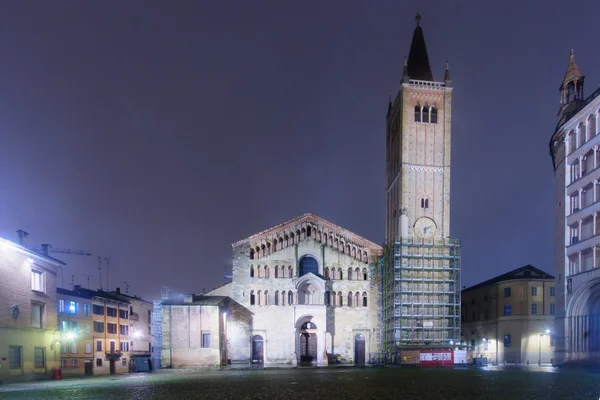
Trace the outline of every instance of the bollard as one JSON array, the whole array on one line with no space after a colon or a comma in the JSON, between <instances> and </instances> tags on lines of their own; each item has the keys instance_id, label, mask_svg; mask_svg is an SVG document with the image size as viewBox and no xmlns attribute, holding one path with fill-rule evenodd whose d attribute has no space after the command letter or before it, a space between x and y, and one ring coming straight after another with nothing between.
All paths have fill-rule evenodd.
<instances>
[{"instance_id":1,"label":"bollard","mask_svg":"<svg viewBox=\"0 0 600 400\"><path fill-rule=\"evenodd\" d=\"M54 380L62 380L62 370L60 368L56 368L54 371Z\"/></svg>"}]
</instances>

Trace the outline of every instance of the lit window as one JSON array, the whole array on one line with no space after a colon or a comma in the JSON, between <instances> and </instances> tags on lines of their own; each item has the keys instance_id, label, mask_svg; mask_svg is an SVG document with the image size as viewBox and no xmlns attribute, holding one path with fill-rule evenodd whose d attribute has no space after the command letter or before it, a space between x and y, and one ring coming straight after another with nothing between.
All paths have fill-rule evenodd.
<instances>
[{"instance_id":1,"label":"lit window","mask_svg":"<svg viewBox=\"0 0 600 400\"><path fill-rule=\"evenodd\" d=\"M65 301L61 299L58 303L58 312L65 312Z\"/></svg>"},{"instance_id":2,"label":"lit window","mask_svg":"<svg viewBox=\"0 0 600 400\"><path fill-rule=\"evenodd\" d=\"M508 335L504 335L504 347L511 347L511 336L509 333Z\"/></svg>"},{"instance_id":3,"label":"lit window","mask_svg":"<svg viewBox=\"0 0 600 400\"><path fill-rule=\"evenodd\" d=\"M91 315L90 312L90 305L88 304L84 304L84 316L89 317Z\"/></svg>"},{"instance_id":4,"label":"lit window","mask_svg":"<svg viewBox=\"0 0 600 400\"><path fill-rule=\"evenodd\" d=\"M43 274L41 271L33 270L31 272L31 289L35 291L44 292L43 283Z\"/></svg>"},{"instance_id":5,"label":"lit window","mask_svg":"<svg viewBox=\"0 0 600 400\"><path fill-rule=\"evenodd\" d=\"M85 353L87 354L91 354L92 352L92 343L88 342L86 343L85 344ZM99 343L101 343L100 341Z\"/></svg>"},{"instance_id":6,"label":"lit window","mask_svg":"<svg viewBox=\"0 0 600 400\"><path fill-rule=\"evenodd\" d=\"M511 316L512 312L511 306L510 304L506 304L504 307L504 316Z\"/></svg>"}]
</instances>

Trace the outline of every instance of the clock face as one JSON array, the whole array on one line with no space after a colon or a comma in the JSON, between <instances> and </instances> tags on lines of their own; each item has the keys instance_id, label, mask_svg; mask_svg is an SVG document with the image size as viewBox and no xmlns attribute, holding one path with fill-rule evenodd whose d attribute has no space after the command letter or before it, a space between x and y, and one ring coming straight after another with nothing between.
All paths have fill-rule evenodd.
<instances>
[{"instance_id":1,"label":"clock face","mask_svg":"<svg viewBox=\"0 0 600 400\"><path fill-rule=\"evenodd\" d=\"M425 239L429 239L433 237L436 231L437 227L435 223L431 218L425 217L421 217L415 222L414 227L413 226L415 235L421 238Z\"/></svg>"}]
</instances>

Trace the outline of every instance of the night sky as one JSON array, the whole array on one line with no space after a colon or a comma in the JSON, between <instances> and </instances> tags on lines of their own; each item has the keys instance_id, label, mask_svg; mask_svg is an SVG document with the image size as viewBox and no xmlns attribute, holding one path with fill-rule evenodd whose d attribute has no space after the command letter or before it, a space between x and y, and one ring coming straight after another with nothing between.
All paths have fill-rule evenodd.
<instances>
[{"instance_id":1,"label":"night sky","mask_svg":"<svg viewBox=\"0 0 600 400\"><path fill-rule=\"evenodd\" d=\"M126 1L3 1L0 16L0 236L17 241L16 229L29 231L28 245L44 244L93 252L94 257L54 255L66 262L64 286L70 288L72 273L77 283L99 288L96 254L110 258L110 287L130 285L129 293L157 299L162 284L190 293L218 286L231 268L230 243L310 211L380 244L385 236L385 118L388 96L396 94L415 25L414 16L419 11L435 80L442 80L447 59L454 85L452 171L452 235L463 241L462 284L467 286L529 263L553 273L553 171L547 145L556 125L560 84L566 70L571 47L586 78L585 94L591 94L600 84L597 25L600 1L579 1L576 9L565 9L564 1L521 1L515 2L447 1L412 2L400 1Z\"/></svg>"}]
</instances>

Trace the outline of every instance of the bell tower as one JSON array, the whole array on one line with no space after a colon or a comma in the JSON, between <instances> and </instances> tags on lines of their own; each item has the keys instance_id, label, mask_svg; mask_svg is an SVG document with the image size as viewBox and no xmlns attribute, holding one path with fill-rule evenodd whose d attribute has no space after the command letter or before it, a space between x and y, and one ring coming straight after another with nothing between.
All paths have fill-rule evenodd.
<instances>
[{"instance_id":1,"label":"bell tower","mask_svg":"<svg viewBox=\"0 0 600 400\"><path fill-rule=\"evenodd\" d=\"M386 212L386 243L392 243L401 237L417 237L442 239L450 236L450 180L452 89L449 70L447 64L443 81L435 81L430 65L420 15L418 14L408 57L404 63L400 89L394 99L390 98L386 120L386 169L387 173Z\"/></svg>"},{"instance_id":2,"label":"bell tower","mask_svg":"<svg viewBox=\"0 0 600 400\"><path fill-rule=\"evenodd\" d=\"M383 329L382 350L390 359L403 360L402 353L439 346L448 346L460 340L460 241L450 237L450 182L452 87L449 69L447 64L443 81L435 81L431 68L420 17L417 13L416 23L408 56L404 63L400 87L396 96L389 101L386 119L386 244L382 280L382 317Z\"/></svg>"},{"instance_id":3,"label":"bell tower","mask_svg":"<svg viewBox=\"0 0 600 400\"><path fill-rule=\"evenodd\" d=\"M566 122L584 106L584 81L585 77L579 69L574 57L574 50L571 48L569 63L562 83L559 89L560 97L560 108L558 114L559 120L558 125L560 126Z\"/></svg>"}]
</instances>

